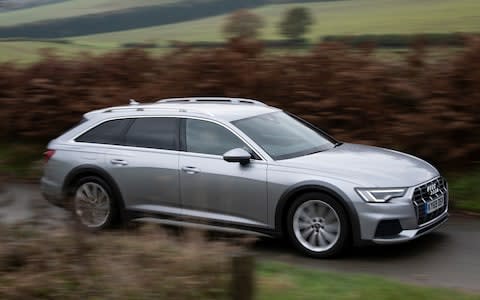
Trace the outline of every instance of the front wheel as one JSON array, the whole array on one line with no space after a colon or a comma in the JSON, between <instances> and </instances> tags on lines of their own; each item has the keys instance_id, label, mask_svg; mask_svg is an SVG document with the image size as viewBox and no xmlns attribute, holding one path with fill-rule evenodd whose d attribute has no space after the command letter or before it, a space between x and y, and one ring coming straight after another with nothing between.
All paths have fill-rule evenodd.
<instances>
[{"instance_id":1,"label":"front wheel","mask_svg":"<svg viewBox=\"0 0 480 300\"><path fill-rule=\"evenodd\" d=\"M288 213L288 235L294 246L309 256L320 258L325 258L339 255L345 248L348 242L349 230L347 215L342 206L332 197L323 193L309 193L301 196L294 201Z\"/></svg>"}]
</instances>

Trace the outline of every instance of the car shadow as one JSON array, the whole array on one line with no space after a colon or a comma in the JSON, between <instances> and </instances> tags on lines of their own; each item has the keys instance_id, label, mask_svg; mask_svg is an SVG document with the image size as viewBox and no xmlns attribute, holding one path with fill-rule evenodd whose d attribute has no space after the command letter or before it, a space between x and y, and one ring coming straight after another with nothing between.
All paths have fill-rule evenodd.
<instances>
[{"instance_id":1,"label":"car shadow","mask_svg":"<svg viewBox=\"0 0 480 300\"><path fill-rule=\"evenodd\" d=\"M352 247L337 259L348 260L363 261L361 260L370 261L373 259L376 261L388 260L388 261L405 259L427 255L440 249L449 244L449 237L447 233L441 232L434 232L409 242L399 244L387 245L372 245L356 247ZM250 248L261 255L268 254L268 257L274 258L276 256L286 256L305 257L284 239L260 238Z\"/></svg>"}]
</instances>

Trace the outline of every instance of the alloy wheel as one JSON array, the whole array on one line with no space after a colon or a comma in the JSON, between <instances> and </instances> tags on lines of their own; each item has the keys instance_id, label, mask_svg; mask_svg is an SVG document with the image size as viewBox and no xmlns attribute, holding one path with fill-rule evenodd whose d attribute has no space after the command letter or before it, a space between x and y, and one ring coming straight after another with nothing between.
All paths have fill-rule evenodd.
<instances>
[{"instance_id":1,"label":"alloy wheel","mask_svg":"<svg viewBox=\"0 0 480 300\"><path fill-rule=\"evenodd\" d=\"M296 210L293 217L293 228L296 239L307 249L314 252L323 252L332 248L338 241L340 234L341 226L340 219L336 211L326 202L319 200L308 200L300 205Z\"/></svg>"},{"instance_id":2,"label":"alloy wheel","mask_svg":"<svg viewBox=\"0 0 480 300\"><path fill-rule=\"evenodd\" d=\"M98 228L104 225L107 221L111 212L110 197L104 188L100 184L93 182L86 182L78 187L74 200L74 211L80 222L84 225L90 228Z\"/></svg>"}]
</instances>

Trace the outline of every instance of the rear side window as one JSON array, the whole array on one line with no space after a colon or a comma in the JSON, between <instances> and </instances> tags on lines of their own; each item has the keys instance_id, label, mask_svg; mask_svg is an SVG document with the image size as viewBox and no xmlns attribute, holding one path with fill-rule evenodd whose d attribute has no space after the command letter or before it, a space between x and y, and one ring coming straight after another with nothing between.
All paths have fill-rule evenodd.
<instances>
[{"instance_id":1,"label":"rear side window","mask_svg":"<svg viewBox=\"0 0 480 300\"><path fill-rule=\"evenodd\" d=\"M119 119L105 122L97 126L78 137L74 141L81 142L119 145L123 144L123 134L131 121L130 119Z\"/></svg>"},{"instance_id":2,"label":"rear side window","mask_svg":"<svg viewBox=\"0 0 480 300\"><path fill-rule=\"evenodd\" d=\"M160 149L169 150L177 150L178 148L179 118L155 117L157 118L140 118L136 119L129 129L125 138L125 145L129 146Z\"/></svg>"}]
</instances>

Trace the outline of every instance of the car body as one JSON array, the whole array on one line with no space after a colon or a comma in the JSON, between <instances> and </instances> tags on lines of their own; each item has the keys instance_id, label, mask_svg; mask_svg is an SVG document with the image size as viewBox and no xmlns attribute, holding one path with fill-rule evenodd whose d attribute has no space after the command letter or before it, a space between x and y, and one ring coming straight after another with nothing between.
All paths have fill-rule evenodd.
<instances>
[{"instance_id":1,"label":"car body","mask_svg":"<svg viewBox=\"0 0 480 300\"><path fill-rule=\"evenodd\" d=\"M86 227L97 229L108 226L115 222L136 219L179 225L208 226L207 228L255 232L263 234L288 236L296 247L308 255L323 257L338 255L351 240L357 245L374 242L381 244L409 241L431 231L448 219L448 194L446 181L432 165L414 156L383 148L339 142L308 123L281 110L253 100L233 98L178 98L162 100L152 104L137 104L108 108L87 113L81 123L49 143L45 168L41 183L43 194L50 202L65 207L71 202L77 215Z\"/></svg>"}]
</instances>

